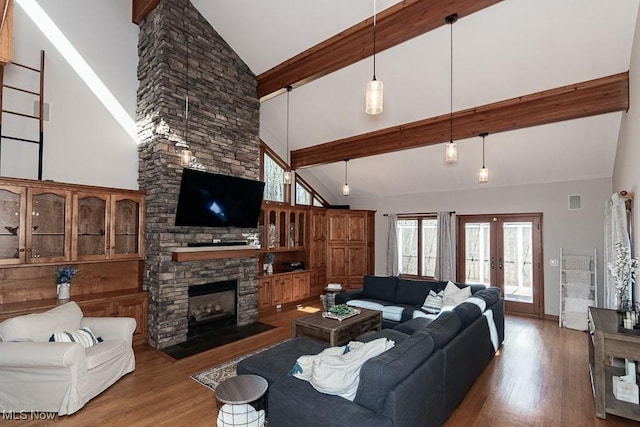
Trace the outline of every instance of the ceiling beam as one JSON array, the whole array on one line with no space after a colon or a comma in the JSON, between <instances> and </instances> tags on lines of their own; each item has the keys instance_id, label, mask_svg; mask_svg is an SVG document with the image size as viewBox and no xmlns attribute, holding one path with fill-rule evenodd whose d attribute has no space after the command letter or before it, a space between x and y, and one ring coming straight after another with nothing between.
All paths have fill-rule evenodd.
<instances>
[{"instance_id":1,"label":"ceiling beam","mask_svg":"<svg viewBox=\"0 0 640 427\"><path fill-rule=\"evenodd\" d=\"M629 106L629 85L628 72L618 74L535 93L453 113L453 140L459 140L477 136L482 132L495 133L619 111L626 111ZM297 150L291 152L291 166L295 169L387 153L446 142L450 140L450 114L438 116Z\"/></svg>"},{"instance_id":2,"label":"ceiling beam","mask_svg":"<svg viewBox=\"0 0 640 427\"><path fill-rule=\"evenodd\" d=\"M139 25L142 21L160 2L160 0L132 0L132 22Z\"/></svg>"},{"instance_id":3,"label":"ceiling beam","mask_svg":"<svg viewBox=\"0 0 640 427\"><path fill-rule=\"evenodd\" d=\"M297 87L323 76L348 66L373 55L373 16L308 49L263 73L258 76L258 98L264 101L278 94L288 86ZM380 52L447 24L444 18L456 12L460 19L503 0L405 0L378 13L376 17L376 53Z\"/></svg>"}]
</instances>

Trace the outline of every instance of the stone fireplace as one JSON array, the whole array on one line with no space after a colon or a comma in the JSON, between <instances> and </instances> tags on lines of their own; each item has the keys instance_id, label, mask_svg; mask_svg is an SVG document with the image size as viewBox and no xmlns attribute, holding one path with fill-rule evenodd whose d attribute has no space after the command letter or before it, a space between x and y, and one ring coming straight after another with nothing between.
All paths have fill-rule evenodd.
<instances>
[{"instance_id":1,"label":"stone fireplace","mask_svg":"<svg viewBox=\"0 0 640 427\"><path fill-rule=\"evenodd\" d=\"M139 79L137 121L139 140L139 187L146 192L146 214L144 288L150 292L149 311L149 343L159 349L186 341L189 333L189 290L214 282L237 281L236 317L239 326L256 322L258 315L258 255L248 257L178 262L172 260L172 248L183 247L189 243L222 240L254 240L258 229L187 227L175 227L174 222L182 171L175 143L186 142L203 168L210 172L251 179L259 179L260 162L259 133L259 101L256 94L257 78L216 32L187 0L162 0L139 26ZM185 120L185 97L189 96L189 119ZM185 66L188 57L189 67Z\"/></svg>"}]
</instances>

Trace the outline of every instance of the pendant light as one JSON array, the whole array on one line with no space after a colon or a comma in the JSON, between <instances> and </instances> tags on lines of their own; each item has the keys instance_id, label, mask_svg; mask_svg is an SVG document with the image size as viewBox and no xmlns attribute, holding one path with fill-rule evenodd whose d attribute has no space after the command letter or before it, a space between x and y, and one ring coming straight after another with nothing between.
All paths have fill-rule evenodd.
<instances>
[{"instance_id":1,"label":"pendant light","mask_svg":"<svg viewBox=\"0 0 640 427\"><path fill-rule=\"evenodd\" d=\"M188 141L189 110L189 51L188 34L184 32L185 39L186 53L185 58L186 62L185 67L185 92L186 90L185 99L185 129L184 140L176 143L175 148L180 157L180 165L183 167L190 167L195 160L189 146Z\"/></svg>"},{"instance_id":2,"label":"pendant light","mask_svg":"<svg viewBox=\"0 0 640 427\"><path fill-rule=\"evenodd\" d=\"M373 5L374 8L373 15L373 80L367 83L366 92L366 106L365 110L367 114L375 115L380 114L383 110L383 83L376 80L376 28L377 24L376 19L376 4L374 0Z\"/></svg>"},{"instance_id":3,"label":"pendant light","mask_svg":"<svg viewBox=\"0 0 640 427\"><path fill-rule=\"evenodd\" d=\"M453 142L453 25L458 19L458 14L452 14L445 18L446 23L450 25L450 142L446 145L445 154L445 161L448 163L452 163L457 161L457 146L455 142Z\"/></svg>"},{"instance_id":4,"label":"pendant light","mask_svg":"<svg viewBox=\"0 0 640 427\"><path fill-rule=\"evenodd\" d=\"M287 93L287 97L286 102L287 106L286 117L286 165L287 169L284 173L284 184L291 184L292 180L292 175L289 169L290 165L289 138L289 126L290 104L290 93L292 89L291 85L286 87Z\"/></svg>"},{"instance_id":5,"label":"pendant light","mask_svg":"<svg viewBox=\"0 0 640 427\"><path fill-rule=\"evenodd\" d=\"M348 163L349 159L346 159L344 160L345 164L345 182L342 190L343 196L349 196L350 192L350 191L348 183Z\"/></svg>"},{"instance_id":6,"label":"pendant light","mask_svg":"<svg viewBox=\"0 0 640 427\"><path fill-rule=\"evenodd\" d=\"M478 135L483 138L482 139L482 154L483 156L482 167L479 172L479 182L481 183L485 183L489 181L489 172L488 168L485 167L485 137L489 134L485 132Z\"/></svg>"}]
</instances>

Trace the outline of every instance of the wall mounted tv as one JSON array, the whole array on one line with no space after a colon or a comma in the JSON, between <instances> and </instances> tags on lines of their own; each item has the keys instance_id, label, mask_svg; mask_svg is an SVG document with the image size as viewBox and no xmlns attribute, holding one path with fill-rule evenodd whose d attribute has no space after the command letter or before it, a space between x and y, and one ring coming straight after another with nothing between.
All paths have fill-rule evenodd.
<instances>
[{"instance_id":1,"label":"wall mounted tv","mask_svg":"<svg viewBox=\"0 0 640 427\"><path fill-rule=\"evenodd\" d=\"M253 228L257 227L264 190L264 182L184 168L182 177L175 221L176 226L234 227L247 228Z\"/></svg>"}]
</instances>

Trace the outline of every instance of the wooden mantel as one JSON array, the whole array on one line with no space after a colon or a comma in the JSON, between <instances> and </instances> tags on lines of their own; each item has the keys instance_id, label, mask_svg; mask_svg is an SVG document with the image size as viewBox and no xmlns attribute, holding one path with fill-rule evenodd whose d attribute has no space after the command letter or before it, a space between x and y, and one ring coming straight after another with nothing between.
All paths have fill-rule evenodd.
<instances>
[{"instance_id":1,"label":"wooden mantel","mask_svg":"<svg viewBox=\"0 0 640 427\"><path fill-rule=\"evenodd\" d=\"M218 259L249 257L257 257L257 252L260 246L252 245L239 245L237 246L214 246L192 247L181 247L172 249L172 260L178 262Z\"/></svg>"}]
</instances>

